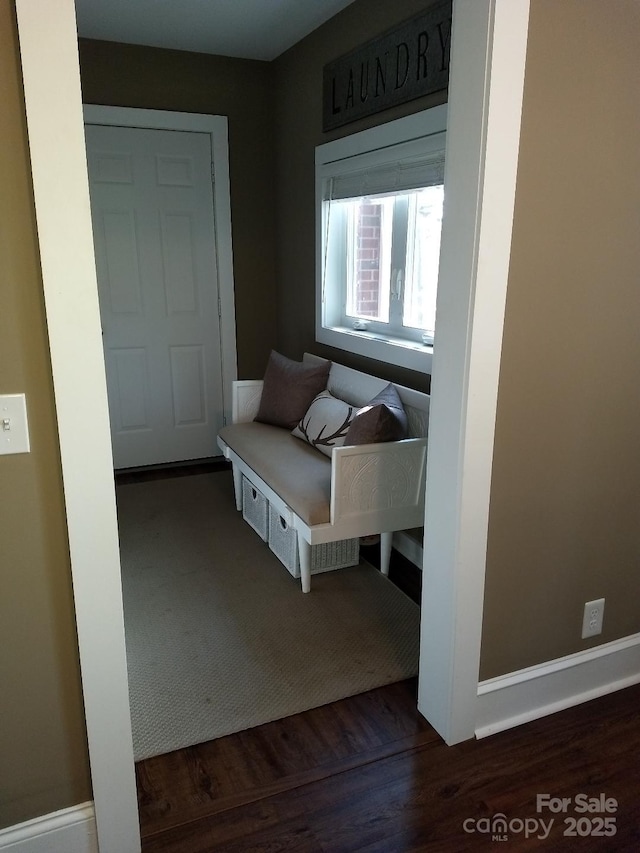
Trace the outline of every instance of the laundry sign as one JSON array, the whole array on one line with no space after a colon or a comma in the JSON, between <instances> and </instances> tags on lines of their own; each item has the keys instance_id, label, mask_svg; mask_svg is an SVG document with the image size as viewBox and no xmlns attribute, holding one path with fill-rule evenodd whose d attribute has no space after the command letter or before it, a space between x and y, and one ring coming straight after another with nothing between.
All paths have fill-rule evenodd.
<instances>
[{"instance_id":1,"label":"laundry sign","mask_svg":"<svg viewBox=\"0 0 640 853\"><path fill-rule=\"evenodd\" d=\"M452 22L452 0L441 0L427 7L424 12L353 51L325 65L323 73L323 132L396 105L447 88L448 84Z\"/></svg>"}]
</instances>

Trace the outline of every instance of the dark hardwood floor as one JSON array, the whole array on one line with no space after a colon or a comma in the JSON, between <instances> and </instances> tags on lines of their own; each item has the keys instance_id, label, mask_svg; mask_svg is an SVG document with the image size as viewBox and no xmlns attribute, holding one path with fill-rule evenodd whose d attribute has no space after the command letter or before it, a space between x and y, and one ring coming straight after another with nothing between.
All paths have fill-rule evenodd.
<instances>
[{"instance_id":1,"label":"dark hardwood floor","mask_svg":"<svg viewBox=\"0 0 640 853\"><path fill-rule=\"evenodd\" d=\"M306 853L392 853L489 850L502 843L507 850L640 851L640 684L489 738L447 747L415 709L415 680L390 686L212 742L141 762L136 766L144 853L203 853L211 851L299 851ZM565 812L537 811L538 794L568 799ZM508 823L506 839L498 822L493 840L490 831L492 818L501 814ZM615 811L603 812L601 796L615 801ZM581 794L592 810L583 812Z\"/></svg>"}]
</instances>

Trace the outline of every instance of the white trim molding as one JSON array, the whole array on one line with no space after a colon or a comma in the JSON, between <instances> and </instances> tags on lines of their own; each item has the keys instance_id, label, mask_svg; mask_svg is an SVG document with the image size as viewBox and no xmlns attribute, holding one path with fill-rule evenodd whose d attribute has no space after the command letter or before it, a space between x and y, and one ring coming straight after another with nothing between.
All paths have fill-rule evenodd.
<instances>
[{"instance_id":1,"label":"white trim molding","mask_svg":"<svg viewBox=\"0 0 640 853\"><path fill-rule=\"evenodd\" d=\"M52 369L79 651L92 788L100 853L139 853L140 843L126 660L119 548L108 409L89 196L74 0L58 0L54 3L16 0L16 6L45 309Z\"/></svg>"},{"instance_id":2,"label":"white trim molding","mask_svg":"<svg viewBox=\"0 0 640 853\"><path fill-rule=\"evenodd\" d=\"M422 571L423 557L423 544L405 531L398 531L393 534L392 545L405 558Z\"/></svg>"},{"instance_id":3,"label":"white trim molding","mask_svg":"<svg viewBox=\"0 0 640 853\"><path fill-rule=\"evenodd\" d=\"M476 737L482 738L616 691L640 682L640 633L548 662L484 681L479 684L476 729Z\"/></svg>"},{"instance_id":4,"label":"white trim molding","mask_svg":"<svg viewBox=\"0 0 640 853\"><path fill-rule=\"evenodd\" d=\"M515 196L530 0L456 0L454 6L445 169L446 200L443 220L437 304L437 344L434 349L428 450L418 708L449 745L473 737L475 731L491 477L498 387Z\"/></svg>"},{"instance_id":5,"label":"white trim molding","mask_svg":"<svg viewBox=\"0 0 640 853\"><path fill-rule=\"evenodd\" d=\"M11 853L98 853L98 847L93 803L88 802L49 814L0 830L0 851Z\"/></svg>"}]
</instances>

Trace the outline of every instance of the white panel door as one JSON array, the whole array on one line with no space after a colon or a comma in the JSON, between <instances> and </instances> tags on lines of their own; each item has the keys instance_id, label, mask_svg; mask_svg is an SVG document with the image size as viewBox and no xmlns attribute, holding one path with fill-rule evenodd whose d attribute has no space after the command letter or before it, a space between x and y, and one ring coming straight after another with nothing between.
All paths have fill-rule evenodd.
<instances>
[{"instance_id":1,"label":"white panel door","mask_svg":"<svg viewBox=\"0 0 640 853\"><path fill-rule=\"evenodd\" d=\"M207 133L86 125L86 134L94 239L107 378L114 463L116 469L210 457L219 454L215 438L223 422L222 375L210 137Z\"/></svg>"}]
</instances>

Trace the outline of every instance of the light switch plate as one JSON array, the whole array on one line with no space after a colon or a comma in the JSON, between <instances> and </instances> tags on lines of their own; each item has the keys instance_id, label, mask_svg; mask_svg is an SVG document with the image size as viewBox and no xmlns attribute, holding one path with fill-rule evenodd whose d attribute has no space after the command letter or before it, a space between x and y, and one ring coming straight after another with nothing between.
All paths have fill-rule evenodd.
<instances>
[{"instance_id":1,"label":"light switch plate","mask_svg":"<svg viewBox=\"0 0 640 853\"><path fill-rule=\"evenodd\" d=\"M30 453L30 448L25 394L10 394L8 395L0 395L0 455Z\"/></svg>"}]
</instances>

